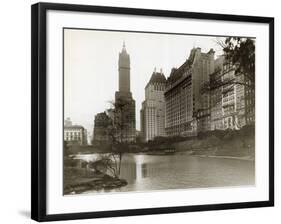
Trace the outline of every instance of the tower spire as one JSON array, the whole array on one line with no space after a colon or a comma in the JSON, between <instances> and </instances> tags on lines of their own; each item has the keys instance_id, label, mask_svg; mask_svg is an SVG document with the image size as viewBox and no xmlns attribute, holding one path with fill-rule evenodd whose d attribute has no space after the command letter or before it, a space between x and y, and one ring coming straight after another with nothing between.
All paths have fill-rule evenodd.
<instances>
[{"instance_id":1,"label":"tower spire","mask_svg":"<svg viewBox=\"0 0 281 224\"><path fill-rule=\"evenodd\" d=\"M125 42L124 40L123 43L122 51L126 51L126 47Z\"/></svg>"},{"instance_id":2,"label":"tower spire","mask_svg":"<svg viewBox=\"0 0 281 224\"><path fill-rule=\"evenodd\" d=\"M119 54L118 66L119 72L119 91L122 92L130 92L130 59L129 55L126 50L125 41L123 41L123 45L122 50Z\"/></svg>"}]
</instances>

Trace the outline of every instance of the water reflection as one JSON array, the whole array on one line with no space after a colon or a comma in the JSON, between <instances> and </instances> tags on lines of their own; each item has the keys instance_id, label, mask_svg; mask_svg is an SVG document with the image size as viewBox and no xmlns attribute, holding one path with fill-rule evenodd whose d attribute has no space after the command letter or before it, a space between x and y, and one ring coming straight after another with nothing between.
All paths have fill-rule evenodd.
<instances>
[{"instance_id":1,"label":"water reflection","mask_svg":"<svg viewBox=\"0 0 281 224\"><path fill-rule=\"evenodd\" d=\"M161 156L157 155L147 155L125 154L122 159L121 174L121 178L128 180L128 185L112 191L141 191L167 189L181 189L192 188L215 187L232 186L251 185L255 184L255 166L254 161L248 161L231 159L213 158L196 157L185 154L178 154Z\"/></svg>"}]
</instances>

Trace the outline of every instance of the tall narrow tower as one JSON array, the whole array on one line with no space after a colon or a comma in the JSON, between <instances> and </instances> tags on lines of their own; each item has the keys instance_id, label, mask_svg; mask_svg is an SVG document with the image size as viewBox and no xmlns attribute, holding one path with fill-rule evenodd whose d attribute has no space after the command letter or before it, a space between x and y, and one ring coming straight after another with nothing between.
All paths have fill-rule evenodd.
<instances>
[{"instance_id":1,"label":"tall narrow tower","mask_svg":"<svg viewBox=\"0 0 281 224\"><path fill-rule=\"evenodd\" d=\"M126 50L125 43L123 43L122 51L119 54L118 66L119 78L119 91L115 91L115 108L116 112L115 123L118 127L117 126L118 131L117 138L120 143L129 142L135 142L136 138L136 127L135 122L136 124L135 111L135 102L132 96L130 89L130 57Z\"/></svg>"},{"instance_id":2,"label":"tall narrow tower","mask_svg":"<svg viewBox=\"0 0 281 224\"><path fill-rule=\"evenodd\" d=\"M158 136L165 136L165 104L164 95L166 84L166 79L161 68L160 72L156 72L156 67L151 77L145 88L145 99L142 104L142 108L140 112L141 118L141 133L144 141L154 140L153 139Z\"/></svg>"},{"instance_id":3,"label":"tall narrow tower","mask_svg":"<svg viewBox=\"0 0 281 224\"><path fill-rule=\"evenodd\" d=\"M119 60L118 64L119 68L119 91L122 92L130 92L130 57L126 50L125 43L124 41L123 44L122 50L119 54Z\"/></svg>"}]
</instances>

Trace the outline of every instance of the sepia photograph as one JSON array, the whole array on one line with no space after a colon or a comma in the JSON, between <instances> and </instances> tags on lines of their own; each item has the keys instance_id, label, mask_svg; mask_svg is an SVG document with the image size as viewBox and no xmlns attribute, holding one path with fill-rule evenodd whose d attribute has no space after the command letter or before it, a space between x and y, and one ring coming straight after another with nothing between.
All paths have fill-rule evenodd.
<instances>
[{"instance_id":1,"label":"sepia photograph","mask_svg":"<svg viewBox=\"0 0 281 224\"><path fill-rule=\"evenodd\" d=\"M244 36L221 36L181 33L169 33L117 30L63 28L63 117L64 123L62 144L63 144L63 195L159 191L214 188L223 188L241 186L255 186L255 46L256 38Z\"/></svg>"}]
</instances>

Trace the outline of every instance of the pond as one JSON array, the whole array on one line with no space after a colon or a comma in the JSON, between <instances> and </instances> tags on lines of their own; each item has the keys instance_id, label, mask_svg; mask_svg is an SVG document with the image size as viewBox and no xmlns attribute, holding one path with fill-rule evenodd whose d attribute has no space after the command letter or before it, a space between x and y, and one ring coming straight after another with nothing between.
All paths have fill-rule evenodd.
<instances>
[{"instance_id":1,"label":"pond","mask_svg":"<svg viewBox=\"0 0 281 224\"><path fill-rule=\"evenodd\" d=\"M140 191L147 191L156 190L175 189L198 188L217 187L255 185L255 162L248 160L225 158L203 157L193 156L183 153L177 153L170 155L157 155L135 154L124 154L122 158L121 173L121 178L128 180L128 185L118 189L108 190L111 191L117 192ZM97 154L90 154L86 155L80 155L79 158L89 160L97 156Z\"/></svg>"}]
</instances>

